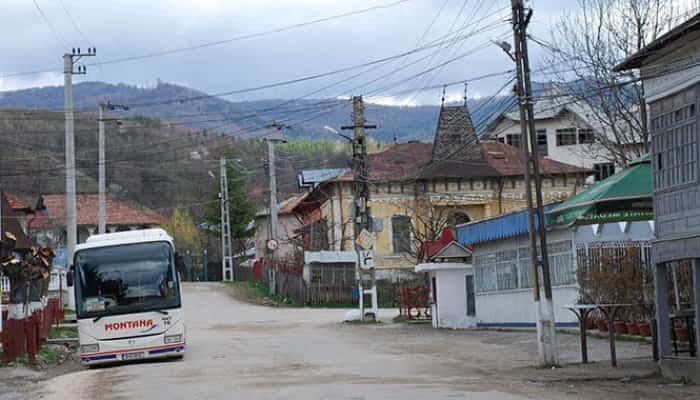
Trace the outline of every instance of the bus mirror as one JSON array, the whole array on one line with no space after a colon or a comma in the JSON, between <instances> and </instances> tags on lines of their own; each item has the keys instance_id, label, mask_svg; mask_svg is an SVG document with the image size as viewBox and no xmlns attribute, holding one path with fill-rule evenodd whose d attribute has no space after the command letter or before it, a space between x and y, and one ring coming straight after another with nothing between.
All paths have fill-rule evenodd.
<instances>
[{"instance_id":1,"label":"bus mirror","mask_svg":"<svg viewBox=\"0 0 700 400\"><path fill-rule=\"evenodd\" d=\"M74 285L74 274L73 270L69 270L67 273L66 278L66 283L68 287L73 287Z\"/></svg>"}]
</instances>

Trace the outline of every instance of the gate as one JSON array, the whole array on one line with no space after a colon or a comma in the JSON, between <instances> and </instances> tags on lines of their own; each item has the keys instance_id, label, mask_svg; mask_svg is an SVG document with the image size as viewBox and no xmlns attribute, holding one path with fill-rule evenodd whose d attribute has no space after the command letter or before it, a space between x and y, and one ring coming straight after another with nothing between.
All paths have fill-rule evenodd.
<instances>
[{"instance_id":1,"label":"gate","mask_svg":"<svg viewBox=\"0 0 700 400\"><path fill-rule=\"evenodd\" d=\"M185 272L184 281L209 281L209 271L208 273L209 266L207 254L207 250L203 250L201 254L192 254L192 251L187 250L184 256Z\"/></svg>"}]
</instances>

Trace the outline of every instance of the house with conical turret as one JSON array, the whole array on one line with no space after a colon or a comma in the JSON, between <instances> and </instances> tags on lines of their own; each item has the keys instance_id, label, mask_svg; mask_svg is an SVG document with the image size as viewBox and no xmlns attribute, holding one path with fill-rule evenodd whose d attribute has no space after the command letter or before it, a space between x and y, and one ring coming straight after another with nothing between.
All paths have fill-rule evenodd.
<instances>
[{"instance_id":1,"label":"house with conical turret","mask_svg":"<svg viewBox=\"0 0 700 400\"><path fill-rule=\"evenodd\" d=\"M374 223L377 277L389 279L412 273L418 253L424 242L438 239L445 228L502 214L525 207L524 158L519 148L502 143L480 141L475 132L467 105L442 105L439 115L433 143L420 142L394 143L386 145L368 155L369 173L368 179L371 183L370 205ZM352 221L354 188L353 173L342 170L307 188L304 198L292 211L304 226L314 228L298 230L299 236L312 232L324 232L321 250L334 252L353 251L354 242ZM590 170L544 158L540 160L543 177L543 194L545 201L563 200L580 190ZM296 242L308 244L304 250L319 249L318 243L311 243L318 235ZM354 264L346 267L354 269ZM352 277L355 272L347 272Z\"/></svg>"}]
</instances>

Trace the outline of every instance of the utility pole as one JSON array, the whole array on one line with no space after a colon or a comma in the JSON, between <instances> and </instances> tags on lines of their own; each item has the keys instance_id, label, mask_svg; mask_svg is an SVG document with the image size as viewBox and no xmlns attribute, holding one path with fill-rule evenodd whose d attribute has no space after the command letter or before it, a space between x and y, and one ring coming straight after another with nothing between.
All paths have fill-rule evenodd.
<instances>
[{"instance_id":1,"label":"utility pole","mask_svg":"<svg viewBox=\"0 0 700 400\"><path fill-rule=\"evenodd\" d=\"M272 266L270 270L270 291L272 295L276 294L276 276L275 265L277 248L279 247L278 226L277 182L275 162L275 151L274 149L275 143L284 142L282 131L287 126L274 122L267 127L276 129L277 136L266 138L268 153L269 186L270 196L270 216L269 220L270 224L270 239L268 243L268 249L272 262Z\"/></svg>"},{"instance_id":2,"label":"utility pole","mask_svg":"<svg viewBox=\"0 0 700 400\"><path fill-rule=\"evenodd\" d=\"M223 156L220 160L220 193L219 193L221 208L221 228L222 250L222 279L225 281L235 281L234 273L231 234L230 226L229 197L226 160Z\"/></svg>"},{"instance_id":3,"label":"utility pole","mask_svg":"<svg viewBox=\"0 0 700 400\"><path fill-rule=\"evenodd\" d=\"M364 106L362 96L353 96L353 126L342 126L341 130L353 130L354 134L352 142L353 150L353 162L355 193L354 225L355 249L357 254L356 275L359 298L359 308L362 320L370 319L376 320L378 309L376 281L374 265L375 256L374 251L373 221L369 204L370 199L369 180L369 169L367 161L367 150L366 129L375 129L377 125L367 125L364 116ZM371 314L365 312L364 297L367 294L371 295Z\"/></svg>"},{"instance_id":4,"label":"utility pole","mask_svg":"<svg viewBox=\"0 0 700 400\"><path fill-rule=\"evenodd\" d=\"M129 110L128 106L113 104L109 102L106 103L100 102L98 109L98 123L99 127L98 138L98 220L98 233L102 234L106 233L106 184L105 161L105 121L113 121L117 119L104 119L104 109L113 110L118 108L124 110Z\"/></svg>"},{"instance_id":5,"label":"utility pole","mask_svg":"<svg viewBox=\"0 0 700 400\"><path fill-rule=\"evenodd\" d=\"M86 74L86 70L85 66L79 66L75 69L75 63L83 57L96 55L96 48L88 48L88 53L81 53L80 48L72 49L72 52L64 54L63 58L64 64L64 98L65 120L65 158L66 180L66 201L67 263L67 267L71 266L74 249L77 243L76 207L75 154L74 125L74 115L72 95L72 75Z\"/></svg>"},{"instance_id":6,"label":"utility pole","mask_svg":"<svg viewBox=\"0 0 700 400\"><path fill-rule=\"evenodd\" d=\"M511 0L515 50L515 61L517 65L517 90L519 98L522 151L525 159L525 176L531 256L534 297L536 309L536 317L539 357L538 363L543 366L555 366L559 364L558 345L556 334L546 235L546 224L544 214L536 130L534 120L534 113L527 44L527 29L532 13L531 8L526 11L522 0ZM541 268L545 297L543 302L541 298L539 274ZM535 187L535 204L533 204L532 188L533 180Z\"/></svg>"}]
</instances>

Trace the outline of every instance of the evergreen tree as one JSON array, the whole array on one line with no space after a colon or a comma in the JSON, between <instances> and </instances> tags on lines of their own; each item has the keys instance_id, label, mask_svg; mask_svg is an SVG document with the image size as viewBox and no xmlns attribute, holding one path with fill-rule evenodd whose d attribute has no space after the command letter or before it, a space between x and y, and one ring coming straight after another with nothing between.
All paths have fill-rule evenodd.
<instances>
[{"instance_id":1,"label":"evergreen tree","mask_svg":"<svg viewBox=\"0 0 700 400\"><path fill-rule=\"evenodd\" d=\"M246 177L240 169L235 167L230 161L226 165L227 170L229 209L232 240L247 238L253 235L253 231L247 229L250 222L255 216L255 206L249 198L246 189ZM221 215L220 202L214 201L208 204L207 210L206 219L209 224L218 228L221 226ZM211 196L213 200L219 200L218 185L217 188Z\"/></svg>"}]
</instances>

